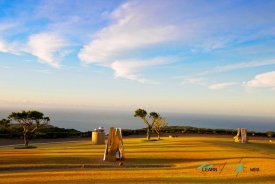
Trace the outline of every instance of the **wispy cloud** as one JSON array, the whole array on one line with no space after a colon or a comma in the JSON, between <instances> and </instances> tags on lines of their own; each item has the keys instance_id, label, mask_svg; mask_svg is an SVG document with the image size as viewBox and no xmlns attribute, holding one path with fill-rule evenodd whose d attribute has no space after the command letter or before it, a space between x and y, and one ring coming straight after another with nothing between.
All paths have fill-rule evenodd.
<instances>
[{"instance_id":1,"label":"wispy cloud","mask_svg":"<svg viewBox=\"0 0 275 184\"><path fill-rule=\"evenodd\" d=\"M217 66L214 68L209 70L203 71L205 72L196 73L192 75L188 76L178 76L175 78L187 78L185 79L200 77L198 76L203 76L211 74L218 73L226 72L239 69L248 68L256 67L260 66L275 65L275 59L274 58L270 59L261 61L241 62L243 63L232 64L221 66Z\"/></svg>"},{"instance_id":2,"label":"wispy cloud","mask_svg":"<svg viewBox=\"0 0 275 184\"><path fill-rule=\"evenodd\" d=\"M226 88L228 88L230 86L238 84L234 82L225 83L221 83L209 85L206 78L187 78L179 85L192 84L198 85L200 86L207 87L209 89L214 90L218 90Z\"/></svg>"},{"instance_id":3,"label":"wispy cloud","mask_svg":"<svg viewBox=\"0 0 275 184\"><path fill-rule=\"evenodd\" d=\"M158 82L151 81L144 78L141 78L137 75L135 73L143 70L147 68L155 66L160 65L171 62L168 58L152 58L154 59L140 60L130 60L116 61L111 64L111 68L115 71L115 76L116 78L120 77L125 78L132 80L135 80L142 83L153 83L157 84Z\"/></svg>"},{"instance_id":4,"label":"wispy cloud","mask_svg":"<svg viewBox=\"0 0 275 184\"><path fill-rule=\"evenodd\" d=\"M238 69L247 68L262 66L270 65L274 65L275 63L275 59L267 59L269 60L257 61L245 62L241 63L228 65L222 66L218 66L215 68L211 70L206 71L198 74L196 75L205 75L209 74L216 73L224 72Z\"/></svg>"},{"instance_id":5,"label":"wispy cloud","mask_svg":"<svg viewBox=\"0 0 275 184\"><path fill-rule=\"evenodd\" d=\"M205 82L206 79L204 78L186 78L185 81L184 81L179 85L183 85L188 83L193 84L199 85L202 86L207 86L207 84Z\"/></svg>"},{"instance_id":6,"label":"wispy cloud","mask_svg":"<svg viewBox=\"0 0 275 184\"><path fill-rule=\"evenodd\" d=\"M15 42L8 43L3 40L0 37L0 52L10 53L18 55L20 52L19 47L19 43Z\"/></svg>"},{"instance_id":7,"label":"wispy cloud","mask_svg":"<svg viewBox=\"0 0 275 184\"><path fill-rule=\"evenodd\" d=\"M6 66L2 66L0 65L1 68L10 69L11 67Z\"/></svg>"},{"instance_id":8,"label":"wispy cloud","mask_svg":"<svg viewBox=\"0 0 275 184\"><path fill-rule=\"evenodd\" d=\"M28 40L26 51L39 58L40 62L48 64L54 67L59 68L60 66L60 61L63 56L63 52L65 51L61 50L67 45L64 39L63 40L60 36L50 33L38 33L40 34L31 35L29 38L29 42Z\"/></svg>"},{"instance_id":9,"label":"wispy cloud","mask_svg":"<svg viewBox=\"0 0 275 184\"><path fill-rule=\"evenodd\" d=\"M218 90L226 88L229 86L235 85L237 83L233 82L229 82L231 83L224 83L214 84L208 87L209 89L214 90Z\"/></svg>"},{"instance_id":10,"label":"wispy cloud","mask_svg":"<svg viewBox=\"0 0 275 184\"><path fill-rule=\"evenodd\" d=\"M0 24L0 32L3 31L7 30L16 26L18 24L12 23L4 23Z\"/></svg>"},{"instance_id":11,"label":"wispy cloud","mask_svg":"<svg viewBox=\"0 0 275 184\"><path fill-rule=\"evenodd\" d=\"M250 81L246 82L244 82L244 85L249 88L273 88L274 91L275 89L275 71L271 71L273 72L269 72L261 74L256 75L254 79Z\"/></svg>"},{"instance_id":12,"label":"wispy cloud","mask_svg":"<svg viewBox=\"0 0 275 184\"><path fill-rule=\"evenodd\" d=\"M49 70L32 70L30 71L40 73L47 74L51 74L53 72Z\"/></svg>"}]
</instances>

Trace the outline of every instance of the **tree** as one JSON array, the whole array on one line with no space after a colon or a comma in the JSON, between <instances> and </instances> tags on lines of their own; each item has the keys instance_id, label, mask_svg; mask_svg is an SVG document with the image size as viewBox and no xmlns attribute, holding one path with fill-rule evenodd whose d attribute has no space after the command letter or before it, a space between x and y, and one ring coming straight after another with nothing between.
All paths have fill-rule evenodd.
<instances>
[{"instance_id":1,"label":"tree","mask_svg":"<svg viewBox=\"0 0 275 184\"><path fill-rule=\"evenodd\" d=\"M167 121L166 123L166 118L162 117L159 117L159 116L155 119L154 120L152 124L153 129L155 130L158 136L158 140L160 140L160 134L162 129L168 125Z\"/></svg>"},{"instance_id":2,"label":"tree","mask_svg":"<svg viewBox=\"0 0 275 184\"><path fill-rule=\"evenodd\" d=\"M147 114L146 110L142 109L141 110L140 108L136 110L134 116L135 117L140 117L144 122L147 126L147 140L150 140L150 136L151 126L148 121L146 117L147 115Z\"/></svg>"},{"instance_id":3,"label":"tree","mask_svg":"<svg viewBox=\"0 0 275 184\"><path fill-rule=\"evenodd\" d=\"M269 138L270 136L270 138L274 136L275 133L273 131L269 131L267 132L266 132L268 136Z\"/></svg>"},{"instance_id":4,"label":"tree","mask_svg":"<svg viewBox=\"0 0 275 184\"><path fill-rule=\"evenodd\" d=\"M22 111L22 113L18 112L12 112L8 117L8 119L13 120L19 122L19 124L23 129L24 143L27 148L28 145L28 138L29 134L34 132L40 128L41 127L48 124L50 120L50 118L48 117L44 117L44 114L38 111ZM33 126L34 124L34 128Z\"/></svg>"},{"instance_id":5,"label":"tree","mask_svg":"<svg viewBox=\"0 0 275 184\"><path fill-rule=\"evenodd\" d=\"M134 116L135 117L140 117L144 122L147 126L147 140L150 140L150 136L152 125L150 125L150 124L147 119L147 117L146 119L147 114L146 110L142 109L141 110L140 108L136 110ZM150 117L149 118L153 119L152 123L154 120L155 119L159 117L159 114L155 112L151 112L150 115Z\"/></svg>"},{"instance_id":6,"label":"tree","mask_svg":"<svg viewBox=\"0 0 275 184\"><path fill-rule=\"evenodd\" d=\"M150 115L149 119L150 118L152 118L153 122L151 123L153 123L155 119L159 118L161 116L159 114L155 112L151 112Z\"/></svg>"},{"instance_id":7,"label":"tree","mask_svg":"<svg viewBox=\"0 0 275 184\"><path fill-rule=\"evenodd\" d=\"M12 132L12 127L10 123L11 121L6 119L2 119L1 121L0 119L0 126L4 128L11 134Z\"/></svg>"}]
</instances>

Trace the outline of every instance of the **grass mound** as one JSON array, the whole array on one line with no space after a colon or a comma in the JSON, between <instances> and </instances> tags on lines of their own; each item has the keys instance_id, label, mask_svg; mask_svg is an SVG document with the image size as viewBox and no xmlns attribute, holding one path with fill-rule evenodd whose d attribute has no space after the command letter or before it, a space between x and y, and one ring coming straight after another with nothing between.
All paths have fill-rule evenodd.
<instances>
[{"instance_id":1,"label":"grass mound","mask_svg":"<svg viewBox=\"0 0 275 184\"><path fill-rule=\"evenodd\" d=\"M30 146L18 146L13 149L31 149L36 148L38 147L34 146L28 145Z\"/></svg>"}]
</instances>

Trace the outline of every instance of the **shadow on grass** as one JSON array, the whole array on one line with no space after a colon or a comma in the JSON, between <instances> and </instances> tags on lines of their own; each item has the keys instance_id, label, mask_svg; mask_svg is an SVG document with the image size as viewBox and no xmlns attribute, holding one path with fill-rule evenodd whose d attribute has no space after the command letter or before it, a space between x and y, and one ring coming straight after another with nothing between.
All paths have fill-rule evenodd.
<instances>
[{"instance_id":1,"label":"shadow on grass","mask_svg":"<svg viewBox=\"0 0 275 184\"><path fill-rule=\"evenodd\" d=\"M211 163L226 162L230 160L237 160L244 159L242 160L249 159L268 159L273 162L275 159L274 157L243 157L245 158L237 157L223 157L221 158L180 158L169 158L165 159L163 158L159 159L151 158L140 158L134 159L136 158L129 158L125 160L128 162L128 163L133 165L138 164L150 164L154 165L154 164L173 165L181 164L194 163L198 162L205 163L203 162Z\"/></svg>"},{"instance_id":2,"label":"shadow on grass","mask_svg":"<svg viewBox=\"0 0 275 184\"><path fill-rule=\"evenodd\" d=\"M15 149L33 149L38 147L29 145L27 146L17 146L13 148Z\"/></svg>"},{"instance_id":3,"label":"shadow on grass","mask_svg":"<svg viewBox=\"0 0 275 184\"><path fill-rule=\"evenodd\" d=\"M256 150L257 151L259 150L268 152L269 153L275 153L274 145L273 145L269 143L265 143L259 142L261 143L255 142L249 142L245 144L241 143L237 143L233 141L232 142L230 141L210 141L206 140L208 141L203 141L213 145L234 148L234 149L238 148L247 150L252 151Z\"/></svg>"},{"instance_id":4,"label":"shadow on grass","mask_svg":"<svg viewBox=\"0 0 275 184\"><path fill-rule=\"evenodd\" d=\"M232 183L236 184L241 183L273 183L275 178L275 176L269 177L268 178L263 176L260 177L258 176L246 178L234 177L199 177L195 175L191 176L193 175L182 176L178 176L167 178L161 178L163 177L157 178L153 177L151 178L142 178L135 179L127 178L127 181L113 179L107 181L114 184L117 183L156 183L160 184L167 183L220 183L226 184L228 183ZM103 178L102 180L98 180L98 182L104 182Z\"/></svg>"},{"instance_id":5,"label":"shadow on grass","mask_svg":"<svg viewBox=\"0 0 275 184\"><path fill-rule=\"evenodd\" d=\"M2 167L0 167L0 171L2 172L17 171L29 171L36 170L34 171L43 170L59 170L78 169L94 169L99 168L103 169L116 168L164 168L173 167L173 165L154 164L150 164L130 165L119 165L119 162L106 162L106 164L78 164L70 165L66 164L52 165L38 165L22 166ZM126 162L121 162L124 163Z\"/></svg>"}]
</instances>

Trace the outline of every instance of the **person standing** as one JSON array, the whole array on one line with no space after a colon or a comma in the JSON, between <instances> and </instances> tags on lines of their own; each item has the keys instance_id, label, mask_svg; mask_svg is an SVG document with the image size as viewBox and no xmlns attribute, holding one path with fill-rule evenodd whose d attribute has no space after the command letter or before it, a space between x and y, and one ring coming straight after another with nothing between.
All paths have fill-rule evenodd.
<instances>
[{"instance_id":1,"label":"person standing","mask_svg":"<svg viewBox=\"0 0 275 184\"><path fill-rule=\"evenodd\" d=\"M120 150L121 149L117 148L116 153L116 158L117 162L119 160L121 160L120 153L121 155Z\"/></svg>"}]
</instances>

